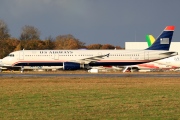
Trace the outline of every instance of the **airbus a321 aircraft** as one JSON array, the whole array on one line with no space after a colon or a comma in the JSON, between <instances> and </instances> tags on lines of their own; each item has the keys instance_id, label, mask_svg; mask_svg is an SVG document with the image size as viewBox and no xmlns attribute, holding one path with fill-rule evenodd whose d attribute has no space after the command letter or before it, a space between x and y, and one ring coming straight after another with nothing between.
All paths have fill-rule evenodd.
<instances>
[{"instance_id":1,"label":"airbus a321 aircraft","mask_svg":"<svg viewBox=\"0 0 180 120\"><path fill-rule=\"evenodd\" d=\"M92 66L124 66L131 65L140 64L153 61L158 60L176 55L177 55L177 52L171 51L166 51L164 50L169 50L170 45L175 27L173 26L167 26L157 39L153 44L153 45L148 48L144 50L24 50L16 51L11 53L6 57L2 59L2 63L6 66L10 66L12 67L17 66L21 66L21 67L23 71L23 66L63 66L64 71L65 70L75 70L83 68L87 69L88 68Z\"/></svg>"}]
</instances>

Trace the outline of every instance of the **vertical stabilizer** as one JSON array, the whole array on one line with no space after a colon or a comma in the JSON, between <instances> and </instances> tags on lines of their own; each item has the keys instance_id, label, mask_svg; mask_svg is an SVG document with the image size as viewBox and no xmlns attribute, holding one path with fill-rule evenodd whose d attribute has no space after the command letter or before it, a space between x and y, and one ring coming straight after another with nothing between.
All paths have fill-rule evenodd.
<instances>
[{"instance_id":1,"label":"vertical stabilizer","mask_svg":"<svg viewBox=\"0 0 180 120\"><path fill-rule=\"evenodd\" d=\"M167 26L159 36L158 38L157 36L157 38L153 44L148 48L145 50L169 50L172 39L173 34L175 27L176 26Z\"/></svg>"}]
</instances>

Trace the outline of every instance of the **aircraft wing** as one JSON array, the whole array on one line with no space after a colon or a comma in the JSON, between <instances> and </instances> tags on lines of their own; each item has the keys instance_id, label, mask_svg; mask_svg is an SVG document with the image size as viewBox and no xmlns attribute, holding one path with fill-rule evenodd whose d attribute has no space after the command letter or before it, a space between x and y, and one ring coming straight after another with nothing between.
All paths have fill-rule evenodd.
<instances>
[{"instance_id":1,"label":"aircraft wing","mask_svg":"<svg viewBox=\"0 0 180 120\"><path fill-rule=\"evenodd\" d=\"M108 52L108 54L96 56L91 57L87 58L80 59L72 61L70 62L83 63L87 64L91 63L96 62L100 60L106 58L104 57L109 57L110 52L109 54Z\"/></svg>"}]
</instances>

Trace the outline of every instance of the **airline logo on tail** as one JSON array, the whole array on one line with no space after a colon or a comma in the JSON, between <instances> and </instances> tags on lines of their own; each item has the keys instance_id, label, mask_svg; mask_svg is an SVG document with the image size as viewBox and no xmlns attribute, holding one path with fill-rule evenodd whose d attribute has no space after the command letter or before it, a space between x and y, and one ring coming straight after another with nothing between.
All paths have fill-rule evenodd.
<instances>
[{"instance_id":1,"label":"airline logo on tail","mask_svg":"<svg viewBox=\"0 0 180 120\"><path fill-rule=\"evenodd\" d=\"M169 44L170 42L169 43L169 38L161 38L160 40L160 44Z\"/></svg>"},{"instance_id":2,"label":"airline logo on tail","mask_svg":"<svg viewBox=\"0 0 180 120\"><path fill-rule=\"evenodd\" d=\"M148 48L146 49L149 50L169 50L173 34L175 27L176 26L167 26L159 36L158 38L157 36L157 38L153 44L151 42L152 36L145 37L151 40L147 40L150 41L148 43L148 47L151 43L152 45Z\"/></svg>"}]
</instances>

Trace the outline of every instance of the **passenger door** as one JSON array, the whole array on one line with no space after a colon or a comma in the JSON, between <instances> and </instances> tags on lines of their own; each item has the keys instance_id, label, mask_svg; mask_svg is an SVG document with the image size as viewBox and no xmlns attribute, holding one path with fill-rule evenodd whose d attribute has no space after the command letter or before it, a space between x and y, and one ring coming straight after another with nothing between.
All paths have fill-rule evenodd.
<instances>
[{"instance_id":1,"label":"passenger door","mask_svg":"<svg viewBox=\"0 0 180 120\"><path fill-rule=\"evenodd\" d=\"M54 60L59 60L59 54L54 54Z\"/></svg>"},{"instance_id":2,"label":"passenger door","mask_svg":"<svg viewBox=\"0 0 180 120\"><path fill-rule=\"evenodd\" d=\"M24 50L20 51L19 52L19 60L24 60Z\"/></svg>"},{"instance_id":3,"label":"passenger door","mask_svg":"<svg viewBox=\"0 0 180 120\"><path fill-rule=\"evenodd\" d=\"M145 51L144 54L144 58L145 60L149 60L149 52Z\"/></svg>"}]
</instances>

